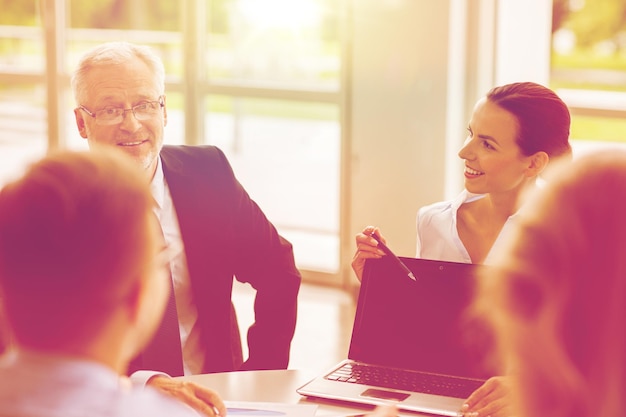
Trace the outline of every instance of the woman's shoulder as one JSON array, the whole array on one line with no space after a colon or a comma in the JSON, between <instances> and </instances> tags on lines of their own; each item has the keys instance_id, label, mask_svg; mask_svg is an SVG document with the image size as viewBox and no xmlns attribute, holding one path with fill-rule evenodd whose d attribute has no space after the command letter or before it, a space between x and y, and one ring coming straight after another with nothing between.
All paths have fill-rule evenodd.
<instances>
[{"instance_id":1,"label":"woman's shoulder","mask_svg":"<svg viewBox=\"0 0 626 417\"><path fill-rule=\"evenodd\" d=\"M441 201L429 204L430 205L422 206L418 211L418 217L422 218L425 217L431 217L438 214L448 211L452 208L452 200L448 200L444 201Z\"/></svg>"},{"instance_id":2,"label":"woman's shoulder","mask_svg":"<svg viewBox=\"0 0 626 417\"><path fill-rule=\"evenodd\" d=\"M481 194L473 194L464 189L462 192L453 199L436 202L422 207L418 211L418 217L430 217L448 213L455 213L462 204L477 200L485 196Z\"/></svg>"}]
</instances>

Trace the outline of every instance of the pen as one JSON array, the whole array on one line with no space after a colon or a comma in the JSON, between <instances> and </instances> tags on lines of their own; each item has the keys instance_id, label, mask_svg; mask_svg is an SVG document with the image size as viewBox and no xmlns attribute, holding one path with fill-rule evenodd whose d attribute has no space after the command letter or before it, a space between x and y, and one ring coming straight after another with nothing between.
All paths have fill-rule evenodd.
<instances>
[{"instance_id":1,"label":"pen","mask_svg":"<svg viewBox=\"0 0 626 417\"><path fill-rule=\"evenodd\" d=\"M393 253L379 238L373 231L370 235L373 238L378 242L378 247L384 252L395 260L402 269L406 272L408 277L414 281L418 281L413 273L404 263L404 262Z\"/></svg>"}]
</instances>

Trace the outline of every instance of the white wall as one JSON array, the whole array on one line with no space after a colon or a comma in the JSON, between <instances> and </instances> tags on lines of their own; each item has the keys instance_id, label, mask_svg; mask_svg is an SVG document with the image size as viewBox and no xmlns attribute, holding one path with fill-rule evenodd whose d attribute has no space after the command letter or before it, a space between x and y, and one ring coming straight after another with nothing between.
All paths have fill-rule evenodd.
<instances>
[{"instance_id":1,"label":"white wall","mask_svg":"<svg viewBox=\"0 0 626 417\"><path fill-rule=\"evenodd\" d=\"M351 111L351 179L350 230L352 236L369 224L379 226L387 238L389 245L398 255L415 256L415 217L418 207L442 199L444 195L448 49L449 5L448 1L416 0L353 0ZM348 253L354 253L354 239L350 239Z\"/></svg>"},{"instance_id":2,"label":"white wall","mask_svg":"<svg viewBox=\"0 0 626 417\"><path fill-rule=\"evenodd\" d=\"M497 14L497 32L495 48L496 65L495 74L495 81L496 85L519 81L533 81L545 85L549 82L550 72L552 1L542 0L499 0Z\"/></svg>"}]
</instances>

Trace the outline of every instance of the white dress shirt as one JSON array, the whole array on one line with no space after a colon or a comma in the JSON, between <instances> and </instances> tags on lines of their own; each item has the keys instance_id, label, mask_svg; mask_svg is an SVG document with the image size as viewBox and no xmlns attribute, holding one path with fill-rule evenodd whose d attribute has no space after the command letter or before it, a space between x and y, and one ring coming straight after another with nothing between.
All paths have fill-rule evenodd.
<instances>
[{"instance_id":1,"label":"white dress shirt","mask_svg":"<svg viewBox=\"0 0 626 417\"><path fill-rule=\"evenodd\" d=\"M464 189L455 199L436 203L420 208L417 215L417 248L416 257L420 258L467 263L472 263L469 253L463 244L458 234L457 223L457 214L459 207L463 204L475 201L486 196L482 194L473 194ZM494 249L501 245L502 240L514 222L515 214L508 218L498 236L484 262L486 264L492 263Z\"/></svg>"},{"instance_id":2,"label":"white dress shirt","mask_svg":"<svg viewBox=\"0 0 626 417\"><path fill-rule=\"evenodd\" d=\"M200 417L191 408L148 387L133 386L128 378L121 377L108 367L96 362L56 356L44 355L33 352L13 351L0 357L0 415L16 417L124 417L150 416L155 417Z\"/></svg>"},{"instance_id":3,"label":"white dress shirt","mask_svg":"<svg viewBox=\"0 0 626 417\"><path fill-rule=\"evenodd\" d=\"M161 161L159 157L156 171L151 183L152 194L157 204L155 212L161 224L166 242L169 246L173 242L177 243L176 247L180 247L181 251L174 257L170 263L180 329L184 374L189 375L201 373L203 365L203 355L199 341L200 334L196 324L198 313L192 297L190 282L182 239L175 209L172 200L170 192L164 177Z\"/></svg>"}]
</instances>

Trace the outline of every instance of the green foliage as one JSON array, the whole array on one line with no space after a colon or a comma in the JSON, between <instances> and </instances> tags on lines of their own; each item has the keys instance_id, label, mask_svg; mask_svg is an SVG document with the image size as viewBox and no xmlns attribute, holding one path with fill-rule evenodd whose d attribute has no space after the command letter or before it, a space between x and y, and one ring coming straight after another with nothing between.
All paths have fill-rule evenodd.
<instances>
[{"instance_id":1,"label":"green foliage","mask_svg":"<svg viewBox=\"0 0 626 417\"><path fill-rule=\"evenodd\" d=\"M559 29L560 29L563 23L569 15L569 0L553 0L552 21L552 31L553 33Z\"/></svg>"},{"instance_id":2,"label":"green foliage","mask_svg":"<svg viewBox=\"0 0 626 417\"><path fill-rule=\"evenodd\" d=\"M208 17L207 20L209 23L210 32L216 34L226 34L230 31L229 24L229 18L228 20L229 9L233 3L233 0L211 0L207 8Z\"/></svg>"},{"instance_id":3,"label":"green foliage","mask_svg":"<svg viewBox=\"0 0 626 417\"><path fill-rule=\"evenodd\" d=\"M607 118L579 116L572 116L570 139L577 140L603 141L612 142L626 142L626 120L618 118Z\"/></svg>"},{"instance_id":4,"label":"green foliage","mask_svg":"<svg viewBox=\"0 0 626 417\"><path fill-rule=\"evenodd\" d=\"M86 1L76 0L67 2L69 17L69 26L75 28L137 29L144 30L179 30L180 24L180 11L181 5L180 1L162 0L90 0ZM40 11L42 1L32 0L0 0L0 25L40 26Z\"/></svg>"},{"instance_id":5,"label":"green foliage","mask_svg":"<svg viewBox=\"0 0 626 417\"><path fill-rule=\"evenodd\" d=\"M616 55L600 55L588 49L578 49L568 55L564 55L552 54L552 68L568 68L572 69L583 68L608 69L622 71L626 71L626 54Z\"/></svg>"},{"instance_id":6,"label":"green foliage","mask_svg":"<svg viewBox=\"0 0 626 417\"><path fill-rule=\"evenodd\" d=\"M90 0L88 1L73 1L69 4L70 22L70 27L77 28L92 28L154 30L178 30L180 25L180 3L176 1L158 0Z\"/></svg>"},{"instance_id":7,"label":"green foliage","mask_svg":"<svg viewBox=\"0 0 626 417\"><path fill-rule=\"evenodd\" d=\"M0 0L0 25L12 25L35 26L40 24L38 13L38 5L36 0Z\"/></svg>"},{"instance_id":8,"label":"green foliage","mask_svg":"<svg viewBox=\"0 0 626 417\"><path fill-rule=\"evenodd\" d=\"M583 48L595 45L599 42L607 40L616 40L617 35L621 32L626 32L626 2L623 0L586 0L582 8L572 12L564 26L576 33L577 37L578 45Z\"/></svg>"}]
</instances>

